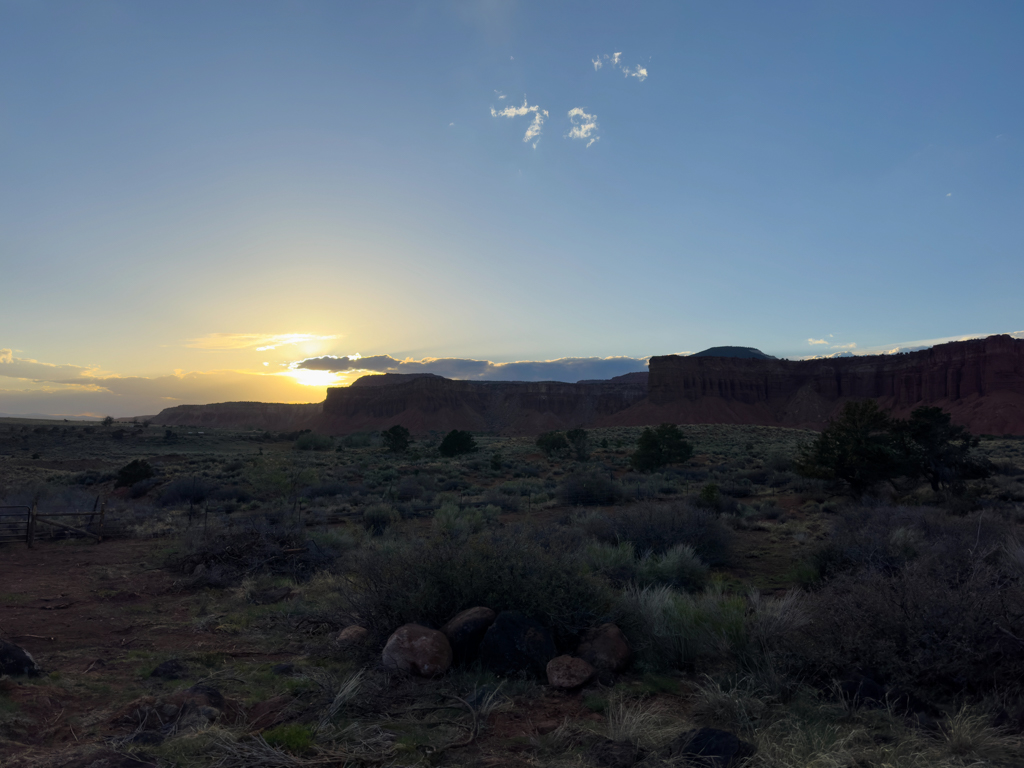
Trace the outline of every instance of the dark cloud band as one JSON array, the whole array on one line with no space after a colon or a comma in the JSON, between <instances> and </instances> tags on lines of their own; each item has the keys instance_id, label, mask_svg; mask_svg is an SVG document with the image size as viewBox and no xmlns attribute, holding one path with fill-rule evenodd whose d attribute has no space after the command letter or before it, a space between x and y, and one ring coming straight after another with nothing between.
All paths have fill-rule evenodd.
<instances>
[{"instance_id":1,"label":"dark cloud band","mask_svg":"<svg viewBox=\"0 0 1024 768\"><path fill-rule=\"evenodd\" d=\"M401 361L387 355L356 358L327 356L306 359L292 364L291 368L329 371L340 373L430 373L454 379L516 381L552 381L573 382L590 379L608 379L622 374L647 371L647 360L627 357L594 358L565 358L549 361L522 361L505 363L455 358L428 358L418 361Z\"/></svg>"}]
</instances>

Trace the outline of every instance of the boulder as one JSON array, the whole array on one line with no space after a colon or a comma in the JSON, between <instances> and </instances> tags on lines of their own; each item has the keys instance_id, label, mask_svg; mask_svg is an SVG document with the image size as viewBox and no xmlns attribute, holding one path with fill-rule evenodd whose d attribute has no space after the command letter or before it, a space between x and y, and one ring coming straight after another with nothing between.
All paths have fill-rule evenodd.
<instances>
[{"instance_id":1,"label":"boulder","mask_svg":"<svg viewBox=\"0 0 1024 768\"><path fill-rule=\"evenodd\" d=\"M21 647L8 641L0 640L0 675L37 677L42 675L42 671L32 656Z\"/></svg>"},{"instance_id":2,"label":"boulder","mask_svg":"<svg viewBox=\"0 0 1024 768\"><path fill-rule=\"evenodd\" d=\"M586 631L577 652L578 656L591 664L595 669L606 672L618 673L623 671L629 664L632 658L632 651L626 638L619 627L612 623L606 623Z\"/></svg>"},{"instance_id":3,"label":"boulder","mask_svg":"<svg viewBox=\"0 0 1024 768\"><path fill-rule=\"evenodd\" d=\"M548 684L555 688L568 689L578 688L591 680L595 673L595 669L585 660L566 655L553 658L546 666L546 672Z\"/></svg>"},{"instance_id":4,"label":"boulder","mask_svg":"<svg viewBox=\"0 0 1024 768\"><path fill-rule=\"evenodd\" d=\"M466 663L475 659L481 642L488 629L494 622L497 614L488 607L478 606L462 611L444 625L441 630L447 637L452 648L455 663Z\"/></svg>"},{"instance_id":5,"label":"boulder","mask_svg":"<svg viewBox=\"0 0 1024 768\"><path fill-rule=\"evenodd\" d=\"M350 625L340 632L337 638L338 643L351 644L362 644L367 640L369 633L367 629L358 625Z\"/></svg>"},{"instance_id":6,"label":"boulder","mask_svg":"<svg viewBox=\"0 0 1024 768\"><path fill-rule=\"evenodd\" d=\"M382 654L382 662L388 669L410 672L418 676L431 678L444 674L452 664L452 650L447 638L442 632L413 624L407 624L396 630L388 640Z\"/></svg>"},{"instance_id":7,"label":"boulder","mask_svg":"<svg viewBox=\"0 0 1024 768\"><path fill-rule=\"evenodd\" d=\"M247 712L248 727L251 732L272 727L284 722L288 708L296 700L290 695L280 695L253 705Z\"/></svg>"},{"instance_id":8,"label":"boulder","mask_svg":"<svg viewBox=\"0 0 1024 768\"><path fill-rule=\"evenodd\" d=\"M557 653L551 633L538 622L514 611L499 613L492 625L488 628L480 645L479 656L482 666L489 671L500 676L506 676L526 672L540 679L546 674L546 665Z\"/></svg>"},{"instance_id":9,"label":"boulder","mask_svg":"<svg viewBox=\"0 0 1024 768\"><path fill-rule=\"evenodd\" d=\"M159 664L152 672L150 676L160 678L166 680L176 680L181 679L188 674L188 666L182 661L178 659L169 659Z\"/></svg>"},{"instance_id":10,"label":"boulder","mask_svg":"<svg viewBox=\"0 0 1024 768\"><path fill-rule=\"evenodd\" d=\"M668 757L673 758L683 758L690 764L701 765L707 768L732 768L740 759L754 755L757 750L753 745L743 741L730 732L713 728L701 728L683 732L672 741L668 749Z\"/></svg>"}]
</instances>

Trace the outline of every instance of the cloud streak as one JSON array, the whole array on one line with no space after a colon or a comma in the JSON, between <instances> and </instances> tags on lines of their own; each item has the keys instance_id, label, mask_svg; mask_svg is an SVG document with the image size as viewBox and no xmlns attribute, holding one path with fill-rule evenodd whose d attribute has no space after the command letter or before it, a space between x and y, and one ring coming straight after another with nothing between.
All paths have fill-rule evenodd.
<instances>
[{"instance_id":1,"label":"cloud streak","mask_svg":"<svg viewBox=\"0 0 1024 768\"><path fill-rule=\"evenodd\" d=\"M367 356L351 355L347 356L326 356L306 359L292 363L291 368L295 370L319 370L345 374L399 373L403 374L430 373L454 379L490 381L553 381L572 382L591 379L607 379L627 373L647 371L646 358L614 357L563 358L543 361L522 361L499 363L489 361L458 358L432 358L399 360L388 355Z\"/></svg>"},{"instance_id":2,"label":"cloud streak","mask_svg":"<svg viewBox=\"0 0 1024 768\"><path fill-rule=\"evenodd\" d=\"M185 346L192 348L221 351L253 348L257 351L273 350L280 346L296 344L314 341L332 340L339 337L335 335L321 335L293 333L289 334L279 334L211 333L197 339L190 340Z\"/></svg>"},{"instance_id":3,"label":"cloud streak","mask_svg":"<svg viewBox=\"0 0 1024 768\"><path fill-rule=\"evenodd\" d=\"M527 143L533 141L533 147L536 149L545 119L549 117L549 112L541 108L537 105L529 106L528 101L525 97L522 106L518 107L510 105L501 110L490 109L492 117L500 117L513 118L533 114L533 119L524 136L523 141Z\"/></svg>"}]
</instances>

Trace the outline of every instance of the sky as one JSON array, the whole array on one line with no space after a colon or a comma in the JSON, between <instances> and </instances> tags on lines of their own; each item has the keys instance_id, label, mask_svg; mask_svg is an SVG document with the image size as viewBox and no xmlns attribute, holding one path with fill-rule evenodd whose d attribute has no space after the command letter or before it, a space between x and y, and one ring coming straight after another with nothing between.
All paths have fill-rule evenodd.
<instances>
[{"instance_id":1,"label":"sky","mask_svg":"<svg viewBox=\"0 0 1024 768\"><path fill-rule=\"evenodd\" d=\"M872 352L1024 329L1024 91L1024 4L1017 2L501 2L105 1L0 0L0 414L148 415L172 405L240 400L315 402L366 372L421 369L464 378L603 378L641 369L650 355L694 352L716 345L752 346L779 357Z\"/></svg>"}]
</instances>

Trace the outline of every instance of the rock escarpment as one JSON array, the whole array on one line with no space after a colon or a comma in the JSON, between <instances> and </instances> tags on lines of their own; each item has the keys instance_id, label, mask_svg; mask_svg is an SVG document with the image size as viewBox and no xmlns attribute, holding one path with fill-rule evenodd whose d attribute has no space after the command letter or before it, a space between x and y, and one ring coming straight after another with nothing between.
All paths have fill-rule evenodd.
<instances>
[{"instance_id":1,"label":"rock escarpment","mask_svg":"<svg viewBox=\"0 0 1024 768\"><path fill-rule=\"evenodd\" d=\"M1002 334L984 339L950 343L911 353L797 361L709 356L665 356L650 358L649 374L628 374L609 381L567 382L488 382L453 380L433 375L387 375L363 377L349 387L328 389L325 403L308 405L237 403L169 408L153 419L157 424L238 427L278 430L314 429L330 435L384 429L399 423L416 433L457 429L513 435L531 435L576 427L632 426L664 423L734 423L819 429L850 400L872 398L899 417L922 405L939 406L975 434L1024 434L1024 341Z\"/></svg>"},{"instance_id":2,"label":"rock escarpment","mask_svg":"<svg viewBox=\"0 0 1024 768\"><path fill-rule=\"evenodd\" d=\"M951 413L954 420L976 433L1024 434L1024 341L1003 334L984 339L947 343L925 350L902 354L797 361L665 356L650 359L649 397L619 417L626 423L738 423L819 428L849 400L872 398L899 417L922 405L937 406Z\"/></svg>"}]
</instances>

